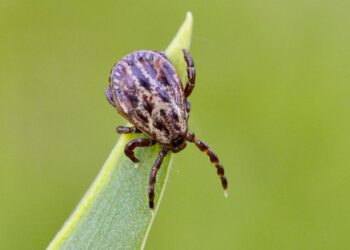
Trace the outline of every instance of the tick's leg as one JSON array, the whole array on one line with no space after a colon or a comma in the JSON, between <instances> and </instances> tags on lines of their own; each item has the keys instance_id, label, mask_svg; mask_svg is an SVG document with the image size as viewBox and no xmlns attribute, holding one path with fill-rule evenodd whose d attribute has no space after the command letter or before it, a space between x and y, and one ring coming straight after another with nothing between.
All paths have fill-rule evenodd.
<instances>
[{"instance_id":1,"label":"tick's leg","mask_svg":"<svg viewBox=\"0 0 350 250\"><path fill-rule=\"evenodd\" d=\"M117 126L119 127L116 127L116 129L117 133L121 134L130 133L143 133L140 130L135 127Z\"/></svg>"},{"instance_id":2,"label":"tick's leg","mask_svg":"<svg viewBox=\"0 0 350 250\"><path fill-rule=\"evenodd\" d=\"M195 79L196 75L195 71L194 62L188 51L185 49L183 49L184 57L185 60L187 65L187 73L188 81L185 87L184 93L186 98L190 95L195 85Z\"/></svg>"},{"instance_id":3,"label":"tick's leg","mask_svg":"<svg viewBox=\"0 0 350 250\"><path fill-rule=\"evenodd\" d=\"M200 140L196 138L194 134L190 134L187 136L187 140L194 143L202 152L206 153L209 157L211 162L213 163L217 170L217 174L218 174L221 180L222 186L224 190L225 191L226 191L228 184L227 180L224 174L224 168L217 156L213 151L207 144Z\"/></svg>"},{"instance_id":4,"label":"tick's leg","mask_svg":"<svg viewBox=\"0 0 350 250\"><path fill-rule=\"evenodd\" d=\"M167 154L168 153L168 149L162 148L157 159L156 160L152 168L149 179L149 186L148 190L149 198L149 208L152 209L154 208L154 190L156 182L156 177L157 173L160 168L164 158Z\"/></svg>"},{"instance_id":5,"label":"tick's leg","mask_svg":"<svg viewBox=\"0 0 350 250\"><path fill-rule=\"evenodd\" d=\"M145 139L137 138L127 143L124 150L125 155L131 159L129 160L131 160L136 163L140 161L135 157L134 152L133 152L136 147L145 147L150 146L155 144L155 141L150 139Z\"/></svg>"}]
</instances>

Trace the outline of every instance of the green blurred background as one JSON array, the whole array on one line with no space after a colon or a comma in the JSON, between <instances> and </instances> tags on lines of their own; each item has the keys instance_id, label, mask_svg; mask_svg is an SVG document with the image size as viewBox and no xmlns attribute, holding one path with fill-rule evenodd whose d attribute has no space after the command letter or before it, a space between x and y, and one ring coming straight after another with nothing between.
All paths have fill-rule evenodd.
<instances>
[{"instance_id":1,"label":"green blurred background","mask_svg":"<svg viewBox=\"0 0 350 250\"><path fill-rule=\"evenodd\" d=\"M110 69L114 63L127 53L140 49L160 50L166 47L184 18L187 10L192 10L194 17L194 33L191 51L197 67L197 85L191 97L192 105L190 129L214 148L225 166L229 182L229 199L224 199L218 177L206 156L192 146L175 156L172 173L160 210L154 223L146 249L350 249L350 217L350 115L350 28L349 1L333 0L262 1L256 0L216 1L97 1L30 1L0 0L0 249L41 249L45 248L74 208L96 176L118 137L113 128L125 122L105 100L104 93Z\"/></svg>"}]
</instances>

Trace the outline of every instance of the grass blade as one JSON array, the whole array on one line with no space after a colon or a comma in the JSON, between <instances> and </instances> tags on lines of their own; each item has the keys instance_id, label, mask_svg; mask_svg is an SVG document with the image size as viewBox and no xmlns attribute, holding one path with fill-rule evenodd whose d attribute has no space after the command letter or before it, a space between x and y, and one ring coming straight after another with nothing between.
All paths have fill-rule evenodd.
<instances>
[{"instance_id":1,"label":"grass blade","mask_svg":"<svg viewBox=\"0 0 350 250\"><path fill-rule=\"evenodd\" d=\"M136 151L136 156L140 159L140 163L136 165L129 160L124 154L124 145L129 141L138 136L136 135L122 135L114 148L96 179L78 206L48 247L49 250L61 249L143 249L155 215L152 215L148 207L148 196L147 192L150 169L158 155L159 151L159 146L145 148L141 148ZM171 43L165 52L176 68L182 79L185 80L186 76L186 69L181 49L185 48L189 49L192 31L192 17L191 13L187 13L186 19ZM157 176L155 208L155 213L157 212L162 195L164 191L171 164L171 155L169 154L164 160L163 164Z\"/></svg>"}]
</instances>

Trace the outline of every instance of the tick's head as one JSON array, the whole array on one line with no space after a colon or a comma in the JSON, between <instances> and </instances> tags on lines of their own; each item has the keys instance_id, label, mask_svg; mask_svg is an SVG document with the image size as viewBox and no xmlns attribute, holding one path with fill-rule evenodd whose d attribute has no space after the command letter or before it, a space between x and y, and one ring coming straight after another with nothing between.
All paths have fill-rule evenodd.
<instances>
[{"instance_id":1,"label":"tick's head","mask_svg":"<svg viewBox=\"0 0 350 250\"><path fill-rule=\"evenodd\" d=\"M172 140L171 145L172 146L171 150L172 152L176 153L180 151L186 147L186 143L184 138L180 135L179 136Z\"/></svg>"}]
</instances>

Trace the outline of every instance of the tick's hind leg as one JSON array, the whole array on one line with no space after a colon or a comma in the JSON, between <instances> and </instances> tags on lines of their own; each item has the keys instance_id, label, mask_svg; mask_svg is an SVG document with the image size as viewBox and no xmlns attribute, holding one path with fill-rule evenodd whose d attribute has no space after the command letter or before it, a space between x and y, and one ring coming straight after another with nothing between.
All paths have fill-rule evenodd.
<instances>
[{"instance_id":1,"label":"tick's hind leg","mask_svg":"<svg viewBox=\"0 0 350 250\"><path fill-rule=\"evenodd\" d=\"M143 133L140 130L135 127L117 126L119 127L116 127L116 129L117 133L121 134L130 133Z\"/></svg>"},{"instance_id":2,"label":"tick's hind leg","mask_svg":"<svg viewBox=\"0 0 350 250\"><path fill-rule=\"evenodd\" d=\"M217 170L217 173L221 180L222 186L226 195L227 186L228 188L228 183L224 173L224 168L217 156L213 151L207 144L200 140L196 138L194 134L189 134L187 138L188 141L195 143L195 144L202 152L206 153L209 157L211 162L213 163Z\"/></svg>"},{"instance_id":3,"label":"tick's hind leg","mask_svg":"<svg viewBox=\"0 0 350 250\"><path fill-rule=\"evenodd\" d=\"M145 139L137 138L127 143L124 150L125 155L131 160L136 163L140 161L135 157L134 153L134 149L137 147L145 147L150 146L155 144L155 141L150 139Z\"/></svg>"},{"instance_id":4,"label":"tick's hind leg","mask_svg":"<svg viewBox=\"0 0 350 250\"><path fill-rule=\"evenodd\" d=\"M159 170L164 159L168 152L168 149L162 148L157 159L156 160L152 168L149 179L149 186L148 190L149 198L149 208L152 209L154 208L154 196L155 198L154 191L156 182L156 178L158 171Z\"/></svg>"},{"instance_id":5,"label":"tick's hind leg","mask_svg":"<svg viewBox=\"0 0 350 250\"><path fill-rule=\"evenodd\" d=\"M188 51L185 49L183 49L184 57L185 60L187 65L187 75L188 81L185 87L184 93L186 98L190 95L195 85L195 80L196 74L194 64L194 62Z\"/></svg>"}]
</instances>

